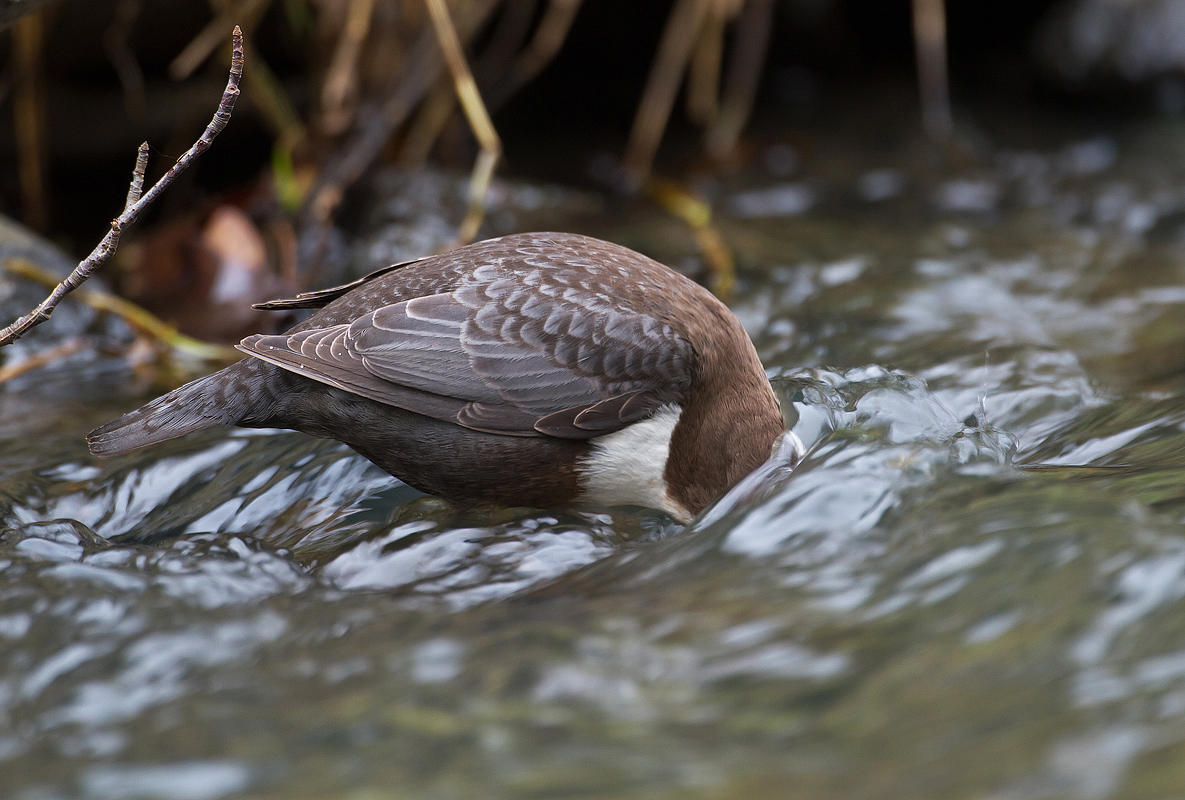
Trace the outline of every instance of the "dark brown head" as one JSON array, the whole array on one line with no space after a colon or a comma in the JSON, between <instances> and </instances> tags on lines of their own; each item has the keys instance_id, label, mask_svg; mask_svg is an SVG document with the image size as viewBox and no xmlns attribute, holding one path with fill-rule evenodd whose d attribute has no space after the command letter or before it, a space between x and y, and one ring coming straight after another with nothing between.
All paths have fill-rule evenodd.
<instances>
[{"instance_id":1,"label":"dark brown head","mask_svg":"<svg viewBox=\"0 0 1185 800\"><path fill-rule=\"evenodd\" d=\"M776 441L785 429L780 407L751 341L735 315L710 295L681 324L698 357L692 387L672 436L664 477L672 498L694 515L768 459Z\"/></svg>"}]
</instances>

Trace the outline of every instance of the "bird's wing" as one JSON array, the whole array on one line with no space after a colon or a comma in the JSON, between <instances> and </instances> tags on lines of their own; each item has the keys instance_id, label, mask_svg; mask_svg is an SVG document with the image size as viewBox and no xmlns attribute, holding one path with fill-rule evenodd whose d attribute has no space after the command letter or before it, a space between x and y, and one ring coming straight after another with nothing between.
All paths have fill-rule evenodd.
<instances>
[{"instance_id":1,"label":"bird's wing","mask_svg":"<svg viewBox=\"0 0 1185 800\"><path fill-rule=\"evenodd\" d=\"M275 336L257 335L243 340L240 349L279 366L364 397L478 430L508 435L545 435L563 438L589 438L609 433L648 416L663 404L682 401L690 387L694 356L691 346L664 322L621 306L602 292L549 281L546 273L524 281L522 275L503 275L493 266L474 269L470 280L453 292L424 296L378 308L348 323Z\"/></svg>"}]
</instances>

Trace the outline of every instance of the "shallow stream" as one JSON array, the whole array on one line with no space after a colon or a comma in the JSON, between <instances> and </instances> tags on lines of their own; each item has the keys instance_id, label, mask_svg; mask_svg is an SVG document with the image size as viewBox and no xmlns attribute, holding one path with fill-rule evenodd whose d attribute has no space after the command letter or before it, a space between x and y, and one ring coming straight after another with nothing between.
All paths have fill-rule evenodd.
<instances>
[{"instance_id":1,"label":"shallow stream","mask_svg":"<svg viewBox=\"0 0 1185 800\"><path fill-rule=\"evenodd\" d=\"M88 456L83 435L144 398L86 402L24 384L0 396L0 793L15 800L215 800L219 798L943 798L1174 798L1185 790L1185 124L1159 121L1103 127L1096 137L1040 125L976 135L944 156L919 141L851 120L790 141L768 141L751 170L702 183L741 267L734 307L750 331L809 457L792 473L776 457L684 529L655 512L510 510L461 514L402 486L343 447L286 432L214 430L106 462ZM656 208L606 204L571 223L695 271L689 234Z\"/></svg>"}]
</instances>

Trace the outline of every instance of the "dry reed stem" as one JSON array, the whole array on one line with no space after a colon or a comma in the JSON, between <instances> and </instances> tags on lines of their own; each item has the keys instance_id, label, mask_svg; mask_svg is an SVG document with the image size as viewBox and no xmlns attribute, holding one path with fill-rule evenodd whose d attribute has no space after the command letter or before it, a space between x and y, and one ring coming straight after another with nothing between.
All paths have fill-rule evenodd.
<instances>
[{"instance_id":1,"label":"dry reed stem","mask_svg":"<svg viewBox=\"0 0 1185 800\"><path fill-rule=\"evenodd\" d=\"M660 178L650 178L645 185L646 192L655 203L688 225L705 260L711 276L711 288L718 297L725 300L730 298L735 288L736 281L735 260L731 251L713 223L711 208L707 202L678 183Z\"/></svg>"},{"instance_id":2,"label":"dry reed stem","mask_svg":"<svg viewBox=\"0 0 1185 800\"><path fill-rule=\"evenodd\" d=\"M405 122L413 110L435 83L441 71L442 55L433 26L425 25L403 59L407 70L393 76L384 93L384 100L359 107L357 126L349 141L337 149L319 176L316 186L308 195L300 215L302 228L322 227L327 224L348 187L360 179L375 160L396 129ZM499 0L475 0L462 26L464 38L469 38L482 25L497 4Z\"/></svg>"},{"instance_id":3,"label":"dry reed stem","mask_svg":"<svg viewBox=\"0 0 1185 800\"><path fill-rule=\"evenodd\" d=\"M13 26L13 59L15 63L14 102L15 129L18 155L18 171L24 222L33 229L44 232L48 224L48 217L45 184L44 119L44 101L42 83L43 17L40 11L19 19Z\"/></svg>"},{"instance_id":4,"label":"dry reed stem","mask_svg":"<svg viewBox=\"0 0 1185 800\"><path fill-rule=\"evenodd\" d=\"M452 76L456 93L470 127L481 148L471 175L469 187L469 208L457 234L457 244L466 244L474 239L484 217L486 195L501 153L501 143L469 69L460 41L443 0L425 0L445 62Z\"/></svg>"},{"instance_id":5,"label":"dry reed stem","mask_svg":"<svg viewBox=\"0 0 1185 800\"><path fill-rule=\"evenodd\" d=\"M253 47L250 39L244 39L244 54L250 56L254 67L244 80L244 88L250 99L275 134L277 146L289 153L307 138L307 131L276 75Z\"/></svg>"},{"instance_id":6,"label":"dry reed stem","mask_svg":"<svg viewBox=\"0 0 1185 800\"><path fill-rule=\"evenodd\" d=\"M705 134L705 148L711 157L722 160L732 154L751 113L767 51L774 9L774 0L746 0L737 22L734 37L734 45L723 97L718 115Z\"/></svg>"},{"instance_id":7,"label":"dry reed stem","mask_svg":"<svg viewBox=\"0 0 1185 800\"><path fill-rule=\"evenodd\" d=\"M0 385L28 372L35 370L80 351L86 343L81 337L74 337L56 346L29 357L14 365L5 365L0 368Z\"/></svg>"},{"instance_id":8,"label":"dry reed stem","mask_svg":"<svg viewBox=\"0 0 1185 800\"><path fill-rule=\"evenodd\" d=\"M140 332L182 354L205 361L233 362L241 358L241 353L232 347L202 341L179 332L176 328L140 306L116 295L103 291L81 289L73 296L80 302L98 311L114 314L122 318ZM13 274L52 287L57 284L57 278L53 274L25 259L15 258L8 260L4 269Z\"/></svg>"},{"instance_id":9,"label":"dry reed stem","mask_svg":"<svg viewBox=\"0 0 1185 800\"><path fill-rule=\"evenodd\" d=\"M300 216L302 228L324 226L328 223L348 187L360 178L377 157L386 141L403 122L435 81L441 66L431 30L424 29L407 54L408 73L388 87L385 99L376 107L359 108L357 128L348 141L332 155L306 199Z\"/></svg>"},{"instance_id":10,"label":"dry reed stem","mask_svg":"<svg viewBox=\"0 0 1185 800\"><path fill-rule=\"evenodd\" d=\"M143 0L118 0L111 22L103 34L103 46L109 60L115 70L123 89L125 110L132 119L142 119L147 112L147 104L143 71L128 44L129 37L142 9Z\"/></svg>"},{"instance_id":11,"label":"dry reed stem","mask_svg":"<svg viewBox=\"0 0 1185 800\"><path fill-rule=\"evenodd\" d=\"M168 172L145 193L125 208L119 217L111 222L111 230L94 250L67 277L56 286L47 298L32 311L0 331L0 346L12 343L34 327L49 319L53 310L65 296L76 289L113 255L122 232L136 221L145 208L151 205L164 190L207 149L229 121L238 95L244 60L243 34L237 25L233 32L232 60L228 82L213 118L198 140L182 155ZM143 183L147 159L147 142L139 150L128 199L138 195Z\"/></svg>"},{"instance_id":12,"label":"dry reed stem","mask_svg":"<svg viewBox=\"0 0 1185 800\"><path fill-rule=\"evenodd\" d=\"M399 165L408 168L421 167L428 159L431 149L451 117L458 101L451 78L446 76L439 79L421 104L418 112L406 132L399 154Z\"/></svg>"},{"instance_id":13,"label":"dry reed stem","mask_svg":"<svg viewBox=\"0 0 1185 800\"><path fill-rule=\"evenodd\" d=\"M487 44L479 57L474 61L472 68L487 99L487 106L490 86L508 73L529 35L537 14L539 0L504 0L496 22L488 36Z\"/></svg>"},{"instance_id":14,"label":"dry reed stem","mask_svg":"<svg viewBox=\"0 0 1185 800\"><path fill-rule=\"evenodd\" d=\"M953 132L949 93L947 58L946 23L944 0L913 0L913 27L924 128L928 136L936 142L946 142Z\"/></svg>"},{"instance_id":15,"label":"dry reed stem","mask_svg":"<svg viewBox=\"0 0 1185 800\"><path fill-rule=\"evenodd\" d=\"M490 106L497 108L529 81L535 78L551 61L559 51L565 41L583 0L550 0L531 41L515 60L508 75L499 82L489 94L488 101Z\"/></svg>"},{"instance_id":16,"label":"dry reed stem","mask_svg":"<svg viewBox=\"0 0 1185 800\"><path fill-rule=\"evenodd\" d=\"M351 101L356 97L358 86L358 66L363 44L369 34L376 0L350 0L346 17L322 86L320 101L321 107L319 127L324 134L334 136L347 129L351 119Z\"/></svg>"},{"instance_id":17,"label":"dry reed stem","mask_svg":"<svg viewBox=\"0 0 1185 800\"><path fill-rule=\"evenodd\" d=\"M687 79L686 105L688 117L695 123L706 126L712 123L717 116L719 105L719 81L723 57L725 25L727 21L723 15L717 12L717 6L713 6L700 31L692 53Z\"/></svg>"},{"instance_id":18,"label":"dry reed stem","mask_svg":"<svg viewBox=\"0 0 1185 800\"><path fill-rule=\"evenodd\" d=\"M681 80L708 9L709 0L678 0L669 17L632 127L622 164L632 189L642 185L648 175L672 109Z\"/></svg>"},{"instance_id":19,"label":"dry reed stem","mask_svg":"<svg viewBox=\"0 0 1185 800\"><path fill-rule=\"evenodd\" d=\"M183 80L188 77L203 63L209 58L223 41L225 28L238 18L240 29L249 33L259 23L272 0L244 0L237 2L223 1L211 4L215 11L215 17L182 51L169 66L169 76L175 80Z\"/></svg>"}]
</instances>

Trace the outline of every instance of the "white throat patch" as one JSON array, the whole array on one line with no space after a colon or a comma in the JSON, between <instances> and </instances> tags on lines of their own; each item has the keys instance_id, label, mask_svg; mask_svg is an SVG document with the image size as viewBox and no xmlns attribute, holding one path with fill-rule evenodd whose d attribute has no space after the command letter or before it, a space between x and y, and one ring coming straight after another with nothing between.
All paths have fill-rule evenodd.
<instances>
[{"instance_id":1,"label":"white throat patch","mask_svg":"<svg viewBox=\"0 0 1185 800\"><path fill-rule=\"evenodd\" d=\"M668 457L672 433L681 415L681 407L667 404L646 420L630 425L624 429L592 440L592 451L580 467L584 488L579 500L592 504L608 506L621 505L634 505L660 509L681 521L688 521L693 514L669 496L663 475Z\"/></svg>"}]
</instances>

